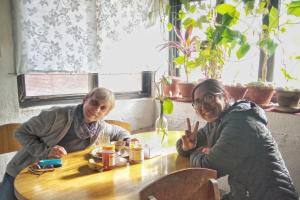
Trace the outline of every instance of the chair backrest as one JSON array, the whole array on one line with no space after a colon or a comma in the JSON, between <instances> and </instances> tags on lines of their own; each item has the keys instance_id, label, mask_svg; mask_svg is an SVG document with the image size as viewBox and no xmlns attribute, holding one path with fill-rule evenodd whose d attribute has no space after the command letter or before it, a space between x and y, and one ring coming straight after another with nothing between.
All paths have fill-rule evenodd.
<instances>
[{"instance_id":1,"label":"chair backrest","mask_svg":"<svg viewBox=\"0 0 300 200\"><path fill-rule=\"evenodd\" d=\"M220 200L220 194L216 180L217 176L217 172L214 170L203 168L189 168L180 170L164 176L145 187L139 192L140 200L195 200Z\"/></svg>"},{"instance_id":2,"label":"chair backrest","mask_svg":"<svg viewBox=\"0 0 300 200\"><path fill-rule=\"evenodd\" d=\"M106 120L104 121L110 124L117 125L125 129L130 132L131 132L131 125L128 123L123 121L113 120Z\"/></svg>"},{"instance_id":3,"label":"chair backrest","mask_svg":"<svg viewBox=\"0 0 300 200\"><path fill-rule=\"evenodd\" d=\"M21 145L19 144L14 136L14 131L21 125L18 123L12 123L10 124L1 125L0 128L0 154L7 153L19 150L21 147Z\"/></svg>"}]
</instances>

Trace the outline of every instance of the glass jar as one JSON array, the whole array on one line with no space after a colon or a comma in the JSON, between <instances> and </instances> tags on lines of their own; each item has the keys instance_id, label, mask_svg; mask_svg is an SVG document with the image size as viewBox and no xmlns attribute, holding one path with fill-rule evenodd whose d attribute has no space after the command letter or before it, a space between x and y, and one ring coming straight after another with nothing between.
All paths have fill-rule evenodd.
<instances>
[{"instance_id":1,"label":"glass jar","mask_svg":"<svg viewBox=\"0 0 300 200\"><path fill-rule=\"evenodd\" d=\"M104 147L103 145L102 154L103 170L106 171L111 170L115 165L115 156L116 158L114 147L111 145L105 145Z\"/></svg>"},{"instance_id":2,"label":"glass jar","mask_svg":"<svg viewBox=\"0 0 300 200\"><path fill-rule=\"evenodd\" d=\"M133 143L135 144L130 144L129 148L130 146L129 159L130 163L138 163L143 162L144 158L144 153L142 145L137 142Z\"/></svg>"}]
</instances>

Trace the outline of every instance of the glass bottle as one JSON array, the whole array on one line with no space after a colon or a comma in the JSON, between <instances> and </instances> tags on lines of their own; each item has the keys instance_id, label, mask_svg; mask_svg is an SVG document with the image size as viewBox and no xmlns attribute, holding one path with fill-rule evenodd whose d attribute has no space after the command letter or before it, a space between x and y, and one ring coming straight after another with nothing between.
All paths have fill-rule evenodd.
<instances>
[{"instance_id":1,"label":"glass bottle","mask_svg":"<svg viewBox=\"0 0 300 200\"><path fill-rule=\"evenodd\" d=\"M164 117L163 106L163 101L160 101L160 113L157 119L156 118L155 127L156 132L162 136L161 143L162 143L164 139L167 135L168 131L168 122L165 116Z\"/></svg>"}]
</instances>

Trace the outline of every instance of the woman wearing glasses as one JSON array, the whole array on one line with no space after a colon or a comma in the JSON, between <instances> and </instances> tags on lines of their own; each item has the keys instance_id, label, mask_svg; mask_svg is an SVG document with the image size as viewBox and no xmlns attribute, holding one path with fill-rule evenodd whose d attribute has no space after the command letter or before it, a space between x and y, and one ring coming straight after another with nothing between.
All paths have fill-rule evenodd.
<instances>
[{"instance_id":1,"label":"woman wearing glasses","mask_svg":"<svg viewBox=\"0 0 300 200\"><path fill-rule=\"evenodd\" d=\"M222 199L247 200L245 199L258 200L298 200L298 195L293 185L291 178L278 149L277 145L270 132L266 127L267 121L264 111L254 103L246 101L230 102L223 85L218 81L213 79L209 79L202 82L195 87L192 94L193 106L195 110L207 123L204 127L198 129L199 123L197 122L193 130L189 119L187 119L187 129L181 139L177 141L177 150L179 154L190 158L191 166L209 168L217 170L219 178L228 174L228 180L231 190L229 194L224 195Z\"/></svg>"}]
</instances>

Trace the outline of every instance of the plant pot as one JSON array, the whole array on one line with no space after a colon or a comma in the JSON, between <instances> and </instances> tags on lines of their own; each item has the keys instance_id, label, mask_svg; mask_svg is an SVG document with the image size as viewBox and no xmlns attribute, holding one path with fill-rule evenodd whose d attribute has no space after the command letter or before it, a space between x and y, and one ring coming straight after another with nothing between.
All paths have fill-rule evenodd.
<instances>
[{"instance_id":1,"label":"plant pot","mask_svg":"<svg viewBox=\"0 0 300 200\"><path fill-rule=\"evenodd\" d=\"M192 101L192 92L195 86L195 84L193 83L179 82L181 83L178 83L179 90L180 94L181 95L183 99L190 101Z\"/></svg>"},{"instance_id":2,"label":"plant pot","mask_svg":"<svg viewBox=\"0 0 300 200\"><path fill-rule=\"evenodd\" d=\"M172 79L171 85L164 84L163 86L164 96L169 97L177 97L179 94L179 90L178 83L182 81L179 78L175 77L173 78Z\"/></svg>"},{"instance_id":3,"label":"plant pot","mask_svg":"<svg viewBox=\"0 0 300 200\"><path fill-rule=\"evenodd\" d=\"M240 99L244 99L245 96L247 92L247 87L239 86L231 86L227 85L229 86L225 86L225 89L231 98L235 100L233 101L236 101Z\"/></svg>"},{"instance_id":4,"label":"plant pot","mask_svg":"<svg viewBox=\"0 0 300 200\"><path fill-rule=\"evenodd\" d=\"M300 96L300 91L292 91L276 90L277 97L277 101L279 105L279 106L283 107L287 107L292 108L298 107Z\"/></svg>"},{"instance_id":5,"label":"plant pot","mask_svg":"<svg viewBox=\"0 0 300 200\"><path fill-rule=\"evenodd\" d=\"M248 86L247 89L248 89L247 93L245 97L245 99L252 101L261 106L266 106L270 105L271 100L274 93L274 89L271 87L264 87Z\"/></svg>"}]
</instances>

